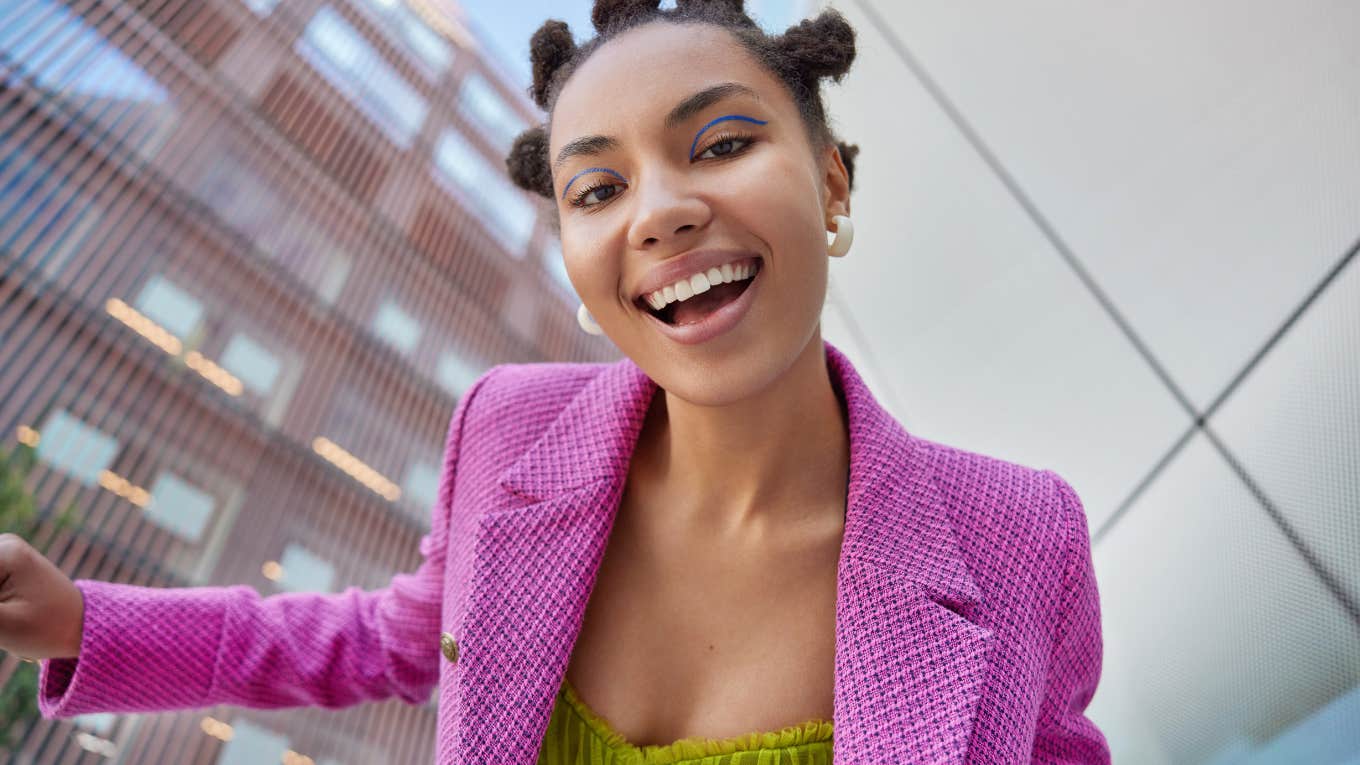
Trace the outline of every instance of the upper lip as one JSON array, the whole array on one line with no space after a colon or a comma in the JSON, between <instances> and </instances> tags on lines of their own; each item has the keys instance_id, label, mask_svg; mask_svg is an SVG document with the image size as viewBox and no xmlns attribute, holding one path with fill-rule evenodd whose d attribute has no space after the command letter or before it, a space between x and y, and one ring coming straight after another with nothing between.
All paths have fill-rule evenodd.
<instances>
[{"instance_id":1,"label":"upper lip","mask_svg":"<svg viewBox=\"0 0 1360 765\"><path fill-rule=\"evenodd\" d=\"M703 272L730 262L746 259L760 259L759 255L750 251L730 249L705 249L690 252L680 256L673 257L658 265L648 272L634 291L633 298L636 301L653 292L662 289L696 273Z\"/></svg>"}]
</instances>

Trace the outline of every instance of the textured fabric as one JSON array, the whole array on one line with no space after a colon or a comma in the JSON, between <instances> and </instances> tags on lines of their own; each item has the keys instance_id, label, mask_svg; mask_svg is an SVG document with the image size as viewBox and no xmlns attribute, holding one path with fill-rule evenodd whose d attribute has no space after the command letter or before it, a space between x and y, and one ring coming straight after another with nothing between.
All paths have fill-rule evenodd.
<instances>
[{"instance_id":1,"label":"textured fabric","mask_svg":"<svg viewBox=\"0 0 1360 765\"><path fill-rule=\"evenodd\" d=\"M250 587L159 589L77 580L87 604L80 658L41 662L39 710L47 717L207 706L220 703L266 708L302 705L339 707L392 695L418 704L438 686L437 763L532 765L538 753L622 495L630 459L657 384L628 358L609 364L507 364L484 373L460 401L452 418L431 530L421 541L422 566L380 590L259 595ZM827 370L845 409L851 443L846 525L837 567L834 677L835 763L1109 763L1109 746L1085 713L1100 678L1102 650L1100 610L1086 517L1075 491L1053 471L1031 468L912 436L879 405L843 353L826 342ZM453 634L461 650L456 664L441 658L440 632Z\"/></svg>"},{"instance_id":2,"label":"textured fabric","mask_svg":"<svg viewBox=\"0 0 1360 765\"><path fill-rule=\"evenodd\" d=\"M668 744L636 746L611 727L608 722L585 704L569 681L564 679L551 714L537 765L831 765L833 722L828 720L812 720L776 731L756 732L743 736L718 739L686 738Z\"/></svg>"}]
</instances>

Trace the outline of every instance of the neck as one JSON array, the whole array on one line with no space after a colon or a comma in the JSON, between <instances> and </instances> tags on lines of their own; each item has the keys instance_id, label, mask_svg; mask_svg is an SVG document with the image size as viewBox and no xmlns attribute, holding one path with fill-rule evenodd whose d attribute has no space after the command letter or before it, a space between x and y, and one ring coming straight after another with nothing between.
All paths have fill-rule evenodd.
<instances>
[{"instance_id":1,"label":"neck","mask_svg":"<svg viewBox=\"0 0 1360 765\"><path fill-rule=\"evenodd\" d=\"M670 529L686 529L710 535L743 535L824 522L832 510L837 520L844 517L849 464L849 442L846 422L827 365L819 330L790 368L766 388L748 398L722 406L698 406L668 393L655 397L642 430L638 464L651 506L646 512L650 519Z\"/></svg>"}]
</instances>

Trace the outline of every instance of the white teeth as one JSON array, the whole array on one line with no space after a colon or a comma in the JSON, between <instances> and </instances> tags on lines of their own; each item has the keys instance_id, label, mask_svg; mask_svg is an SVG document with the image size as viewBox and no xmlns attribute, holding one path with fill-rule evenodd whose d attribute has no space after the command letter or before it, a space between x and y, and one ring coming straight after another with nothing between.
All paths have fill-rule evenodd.
<instances>
[{"instance_id":1,"label":"white teeth","mask_svg":"<svg viewBox=\"0 0 1360 765\"><path fill-rule=\"evenodd\" d=\"M755 272L754 265L743 263L727 263L719 267L710 268L705 272L696 273L688 278L679 280L674 284L644 295L647 303L657 310L662 310L671 302L684 301L717 285L751 278Z\"/></svg>"}]
</instances>

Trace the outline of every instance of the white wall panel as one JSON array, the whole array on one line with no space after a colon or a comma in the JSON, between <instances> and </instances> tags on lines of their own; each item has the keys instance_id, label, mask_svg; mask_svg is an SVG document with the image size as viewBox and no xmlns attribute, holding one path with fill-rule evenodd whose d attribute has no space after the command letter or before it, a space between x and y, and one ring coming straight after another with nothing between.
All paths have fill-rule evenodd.
<instances>
[{"instance_id":1,"label":"white wall panel","mask_svg":"<svg viewBox=\"0 0 1360 765\"><path fill-rule=\"evenodd\" d=\"M1029 465L1059 469L1084 499L1093 531L1123 499L1191 422L1084 286L855 4L839 6L858 32L858 61L841 86L828 89L828 107L839 123L844 139L861 146L851 212L856 224L856 244L848 257L830 266L846 303L901 406L896 413L914 434Z\"/></svg>"},{"instance_id":2,"label":"white wall panel","mask_svg":"<svg viewBox=\"0 0 1360 765\"><path fill-rule=\"evenodd\" d=\"M1108 734L1114 762L1155 763L1160 752L1174 763L1209 763L1219 751L1249 747L1231 762L1249 762L1249 752L1309 721L1360 681L1360 637L1354 624L1206 438L1197 434L1106 537L1095 557L1106 652L1101 683L1088 714ZM1314 762L1300 757L1280 756L1271 762Z\"/></svg>"},{"instance_id":3,"label":"white wall panel","mask_svg":"<svg viewBox=\"0 0 1360 765\"><path fill-rule=\"evenodd\" d=\"M928 72L1142 335L1192 401L1205 408L1357 237L1360 205L1360 5L1349 2L1200 1L1150 0L1133 3L1085 3L1055 0L1019 3L846 0L841 5L875 9ZM841 106L840 120L858 132L867 123L911 110L910 85L894 88L891 79L876 79L880 108ZM932 136L913 120L899 136L902 157L914 156ZM936 179L934 166L918 163L913 168L925 178ZM903 212L904 223L920 225L921 215Z\"/></svg>"}]
</instances>

